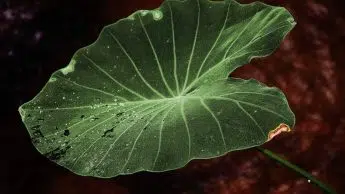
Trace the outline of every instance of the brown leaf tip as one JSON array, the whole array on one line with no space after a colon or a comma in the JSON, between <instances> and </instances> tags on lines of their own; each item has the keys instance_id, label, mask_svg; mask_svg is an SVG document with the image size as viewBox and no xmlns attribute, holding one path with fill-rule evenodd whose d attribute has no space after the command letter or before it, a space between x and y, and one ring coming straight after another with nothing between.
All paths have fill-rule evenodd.
<instances>
[{"instance_id":1,"label":"brown leaf tip","mask_svg":"<svg viewBox=\"0 0 345 194\"><path fill-rule=\"evenodd\" d=\"M270 141L272 139L276 136L283 132L290 132L291 130L289 126L283 123L281 123L280 125L273 130L270 131L268 135L268 140L266 141Z\"/></svg>"}]
</instances>

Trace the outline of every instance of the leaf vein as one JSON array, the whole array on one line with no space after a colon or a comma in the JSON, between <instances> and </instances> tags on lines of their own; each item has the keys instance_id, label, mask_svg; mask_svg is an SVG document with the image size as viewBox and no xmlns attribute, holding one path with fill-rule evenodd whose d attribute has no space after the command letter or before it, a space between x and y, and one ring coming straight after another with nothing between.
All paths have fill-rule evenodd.
<instances>
[{"instance_id":1,"label":"leaf vein","mask_svg":"<svg viewBox=\"0 0 345 194\"><path fill-rule=\"evenodd\" d=\"M103 138L101 137L100 137L96 139L84 152L80 155L79 156L74 162L72 166L73 169L74 166L83 155L85 155L85 152L86 154L88 150L92 148L91 147L99 140ZM122 123L132 117L129 117L121 121L120 122L119 124ZM144 112L151 107L147 107L149 108L145 108L144 110L138 112ZM140 106L137 106L131 109L128 110L131 110L137 108L142 105L138 105ZM110 117L112 118L115 116ZM135 124L131 125L132 126Z\"/></svg>"},{"instance_id":2,"label":"leaf vein","mask_svg":"<svg viewBox=\"0 0 345 194\"><path fill-rule=\"evenodd\" d=\"M227 147L225 139L221 125L218 119L214 114L213 112L209 107L204 101L203 98L200 97L200 101L202 105L211 115L216 122L220 133L222 138L223 144L226 151Z\"/></svg>"},{"instance_id":3,"label":"leaf vein","mask_svg":"<svg viewBox=\"0 0 345 194\"><path fill-rule=\"evenodd\" d=\"M184 101L182 98L181 105L181 113L183 120L185 124L186 129L188 138L188 145L189 149L188 154L188 158L190 158L191 150L191 142L190 131L186 117L184 111Z\"/></svg>"},{"instance_id":4,"label":"leaf vein","mask_svg":"<svg viewBox=\"0 0 345 194\"><path fill-rule=\"evenodd\" d=\"M176 104L172 106L166 113L163 117L162 120L159 131L158 147L157 151L154 161L152 169L154 169L157 159L158 159L161 147L162 132L164 124L164 121L167 116L170 112L176 105Z\"/></svg>"},{"instance_id":5,"label":"leaf vein","mask_svg":"<svg viewBox=\"0 0 345 194\"><path fill-rule=\"evenodd\" d=\"M232 2L231 0L228 5L226 16L221 30L219 34L211 48L207 54L205 58L200 66L200 67L197 73L196 78L196 79L198 78L205 63L211 53L215 47L219 40L219 39L221 36L225 28L228 18L229 10L231 9L229 9Z\"/></svg>"},{"instance_id":6,"label":"leaf vein","mask_svg":"<svg viewBox=\"0 0 345 194\"><path fill-rule=\"evenodd\" d=\"M157 54L150 37L147 31L145 26L144 25L140 16L141 15L138 15L140 23L146 36L151 48L156 60L161 77L164 84L169 92L171 96L175 96L172 90L167 82L163 72L162 67L158 58Z\"/></svg>"},{"instance_id":7,"label":"leaf vein","mask_svg":"<svg viewBox=\"0 0 345 194\"><path fill-rule=\"evenodd\" d=\"M124 169L127 165L130 160L135 147L137 142L141 136L144 130L150 123L160 112L164 111L167 106L168 108L168 105L166 105L161 109L160 109L156 114L151 117L149 121L147 121L145 125L141 130L139 134L136 138L134 142L128 157L126 161L121 170L123 172ZM170 102L169 106L171 104Z\"/></svg>"},{"instance_id":8,"label":"leaf vein","mask_svg":"<svg viewBox=\"0 0 345 194\"><path fill-rule=\"evenodd\" d=\"M183 91L188 91L190 89L199 81L204 77L210 72L216 68L220 66L218 65L225 62L229 62L229 61L234 59L237 58L242 57L244 55L248 54L252 54L256 52L259 52L267 50L271 50L273 48L269 48L267 49L261 49L245 53L242 54L231 58L227 58L222 60L212 67L210 68L203 74L197 79L196 79ZM223 79L222 77L221 79Z\"/></svg>"},{"instance_id":9,"label":"leaf vein","mask_svg":"<svg viewBox=\"0 0 345 194\"><path fill-rule=\"evenodd\" d=\"M119 140L121 136L125 133L132 127L136 124L139 119L137 119L136 122L135 122L124 130L123 131L114 141L109 147L108 149L103 156L96 166L95 165L94 169L98 169L97 168L104 160L117 141ZM142 118L152 113L153 112L155 112L155 110L154 110L150 112L141 116L141 118ZM149 107L144 109L145 110L143 110L139 112L144 112L149 109L154 107L149 106L151 107ZM161 103L157 103L157 104L153 106L155 106Z\"/></svg>"},{"instance_id":10,"label":"leaf vein","mask_svg":"<svg viewBox=\"0 0 345 194\"><path fill-rule=\"evenodd\" d=\"M251 106L257 107L268 112L270 112L284 119L284 120L288 120L287 118L280 114L270 109L266 108L262 106L247 102L239 100L232 99L232 98L216 97L206 97L204 98L218 100L223 100L235 102L240 102L244 104L247 104Z\"/></svg>"},{"instance_id":11,"label":"leaf vein","mask_svg":"<svg viewBox=\"0 0 345 194\"><path fill-rule=\"evenodd\" d=\"M222 97L234 94L254 94L268 96L280 99L280 97L275 95L261 93L253 92L233 92L231 93L218 95L216 96Z\"/></svg>"},{"instance_id":12,"label":"leaf vein","mask_svg":"<svg viewBox=\"0 0 345 194\"><path fill-rule=\"evenodd\" d=\"M107 31L120 47L123 52L128 58L130 61L137 74L149 89L162 98L165 98L165 96L163 95L151 86L147 81L142 75L139 70L137 66L130 55L128 53L126 50L119 41L116 37L111 31Z\"/></svg>"},{"instance_id":13,"label":"leaf vein","mask_svg":"<svg viewBox=\"0 0 345 194\"><path fill-rule=\"evenodd\" d=\"M247 24L238 35L235 39L233 42L232 40L232 42L226 51L223 57L223 61L225 59L228 54L228 53L233 46L236 41L237 43L237 41L245 31L250 25L254 19L255 18L256 18L258 12L256 13L255 14Z\"/></svg>"},{"instance_id":14,"label":"leaf vein","mask_svg":"<svg viewBox=\"0 0 345 194\"><path fill-rule=\"evenodd\" d=\"M139 94L129 88L125 86L121 83L118 81L108 73L102 68L98 65L90 58L87 55L83 54L82 54L86 59L90 61L92 65L93 65L100 71L112 80L117 84L131 93L135 95L140 98L145 100L146 98Z\"/></svg>"},{"instance_id":15,"label":"leaf vein","mask_svg":"<svg viewBox=\"0 0 345 194\"><path fill-rule=\"evenodd\" d=\"M176 53L175 36L175 31L174 22L173 13L171 7L170 2L167 2L170 12L171 22L172 39L173 49L174 66L174 75L176 87L177 93L179 96L180 92L179 83L177 73L177 60Z\"/></svg>"},{"instance_id":16,"label":"leaf vein","mask_svg":"<svg viewBox=\"0 0 345 194\"><path fill-rule=\"evenodd\" d=\"M237 106L249 117L250 117L250 118L260 130L264 138L266 138L266 136L263 130L259 124L257 122L252 116L252 115L247 112L241 105L239 102L236 102Z\"/></svg>"},{"instance_id":17,"label":"leaf vein","mask_svg":"<svg viewBox=\"0 0 345 194\"><path fill-rule=\"evenodd\" d=\"M184 90L187 85L188 79L189 79L190 67L194 53L196 42L198 34L200 22L200 4L199 0L197 0L198 9L198 13L197 22L195 33L193 44L191 52L189 59L188 65L187 67L185 79L182 91L184 91Z\"/></svg>"},{"instance_id":18,"label":"leaf vein","mask_svg":"<svg viewBox=\"0 0 345 194\"><path fill-rule=\"evenodd\" d=\"M113 94L99 89L90 87L82 84L77 83L76 81L72 81L68 79L67 79L64 77L56 75L56 77L60 78L68 82L80 87L90 90L95 91L111 96L115 97L119 97L121 96L117 96ZM122 96L121 98L123 98ZM128 101L127 99L126 101Z\"/></svg>"}]
</instances>

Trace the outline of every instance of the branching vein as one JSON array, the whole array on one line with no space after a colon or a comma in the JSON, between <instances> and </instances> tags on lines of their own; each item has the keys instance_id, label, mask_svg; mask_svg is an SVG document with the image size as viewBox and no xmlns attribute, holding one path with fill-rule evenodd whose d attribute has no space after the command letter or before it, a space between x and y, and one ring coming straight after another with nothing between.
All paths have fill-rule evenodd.
<instances>
[{"instance_id":1,"label":"branching vein","mask_svg":"<svg viewBox=\"0 0 345 194\"><path fill-rule=\"evenodd\" d=\"M107 31L120 47L124 54L127 56L136 72L141 79L149 89L150 89L156 94L162 98L165 98L165 96L163 95L151 86L147 81L142 75L139 70L134 61L123 46L122 45L116 37L111 31Z\"/></svg>"},{"instance_id":2,"label":"branching vein","mask_svg":"<svg viewBox=\"0 0 345 194\"><path fill-rule=\"evenodd\" d=\"M200 100L200 101L202 105L211 115L216 122L219 129L219 131L221 135L223 143L225 149L225 151L227 147L226 142L224 137L222 128L220 123L218 119L214 114L213 112L204 101L201 97Z\"/></svg>"},{"instance_id":3,"label":"branching vein","mask_svg":"<svg viewBox=\"0 0 345 194\"><path fill-rule=\"evenodd\" d=\"M167 82L163 72L162 67L159 60L155 49L153 45L150 37L147 31L145 26L144 26L141 18L140 15L138 15L140 23L146 36L151 48L156 60L158 67L162 80L165 85L171 96L175 96L172 90Z\"/></svg>"}]
</instances>

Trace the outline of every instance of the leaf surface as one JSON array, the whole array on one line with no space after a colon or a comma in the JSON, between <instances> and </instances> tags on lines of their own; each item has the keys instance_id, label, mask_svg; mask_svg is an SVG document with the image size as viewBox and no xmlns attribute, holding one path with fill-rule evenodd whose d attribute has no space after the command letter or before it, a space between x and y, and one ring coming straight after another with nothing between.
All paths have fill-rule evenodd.
<instances>
[{"instance_id":1,"label":"leaf surface","mask_svg":"<svg viewBox=\"0 0 345 194\"><path fill-rule=\"evenodd\" d=\"M234 78L228 78L228 74L255 57L267 56L277 48L280 42L295 24L291 15L283 8L270 6L260 3L242 5L233 0L214 2L206 0L166 0L159 8L151 11L141 10L103 29L98 39L92 44L77 51L68 66L55 72L39 94L33 99L18 108L36 148L50 159L78 174L99 177L110 177L142 171L163 171L179 168L196 158L210 158L222 155L230 151L249 148L260 145L269 140L273 133L277 133L277 126L285 126L288 131L294 126L295 120L283 93L276 88L266 86L254 80L245 80Z\"/></svg>"}]
</instances>

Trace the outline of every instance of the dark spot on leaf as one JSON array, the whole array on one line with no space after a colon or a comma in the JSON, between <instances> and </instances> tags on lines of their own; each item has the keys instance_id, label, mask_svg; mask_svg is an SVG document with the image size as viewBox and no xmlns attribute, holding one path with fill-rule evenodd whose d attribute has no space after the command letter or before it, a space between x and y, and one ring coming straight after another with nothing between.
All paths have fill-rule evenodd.
<instances>
[{"instance_id":1,"label":"dark spot on leaf","mask_svg":"<svg viewBox=\"0 0 345 194\"><path fill-rule=\"evenodd\" d=\"M93 120L98 120L99 118L98 117L94 117Z\"/></svg>"},{"instance_id":2,"label":"dark spot on leaf","mask_svg":"<svg viewBox=\"0 0 345 194\"><path fill-rule=\"evenodd\" d=\"M66 154L67 150L71 148L69 145L63 148L59 147L45 154L44 155L51 160L55 160L55 161L60 159Z\"/></svg>"},{"instance_id":3,"label":"dark spot on leaf","mask_svg":"<svg viewBox=\"0 0 345 194\"><path fill-rule=\"evenodd\" d=\"M64 135L66 136L70 135L70 131L68 130L64 130Z\"/></svg>"},{"instance_id":4,"label":"dark spot on leaf","mask_svg":"<svg viewBox=\"0 0 345 194\"><path fill-rule=\"evenodd\" d=\"M38 118L37 121L44 121L44 119L42 118Z\"/></svg>"},{"instance_id":5,"label":"dark spot on leaf","mask_svg":"<svg viewBox=\"0 0 345 194\"><path fill-rule=\"evenodd\" d=\"M124 112L120 112L115 115L118 117L122 116Z\"/></svg>"},{"instance_id":6,"label":"dark spot on leaf","mask_svg":"<svg viewBox=\"0 0 345 194\"><path fill-rule=\"evenodd\" d=\"M31 126L31 130L38 130L40 127L40 125L36 125L32 127Z\"/></svg>"},{"instance_id":7,"label":"dark spot on leaf","mask_svg":"<svg viewBox=\"0 0 345 194\"><path fill-rule=\"evenodd\" d=\"M144 129L144 132L147 128L148 127L144 127L143 131Z\"/></svg>"},{"instance_id":8,"label":"dark spot on leaf","mask_svg":"<svg viewBox=\"0 0 345 194\"><path fill-rule=\"evenodd\" d=\"M30 118L31 116L31 114L28 114L27 117Z\"/></svg>"},{"instance_id":9,"label":"dark spot on leaf","mask_svg":"<svg viewBox=\"0 0 345 194\"><path fill-rule=\"evenodd\" d=\"M81 115L80 117L82 120L85 116L86 115Z\"/></svg>"},{"instance_id":10,"label":"dark spot on leaf","mask_svg":"<svg viewBox=\"0 0 345 194\"><path fill-rule=\"evenodd\" d=\"M114 127L110 129L105 131L103 135L102 136L102 137L106 137L111 138L115 136L111 134L114 130Z\"/></svg>"}]
</instances>

